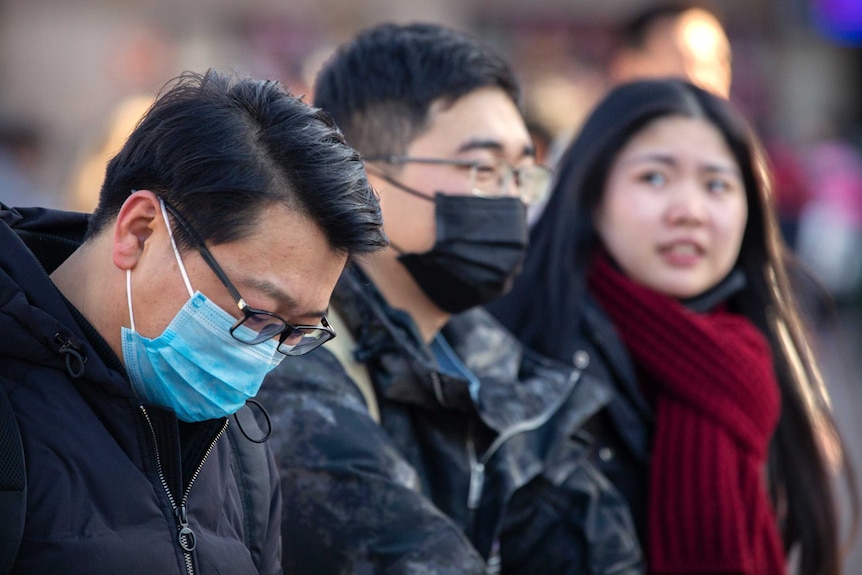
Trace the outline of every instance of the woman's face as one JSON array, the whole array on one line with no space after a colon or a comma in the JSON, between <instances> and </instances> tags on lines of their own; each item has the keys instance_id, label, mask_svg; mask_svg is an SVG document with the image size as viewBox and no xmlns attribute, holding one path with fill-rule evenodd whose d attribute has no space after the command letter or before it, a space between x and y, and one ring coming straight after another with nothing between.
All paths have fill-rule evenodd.
<instances>
[{"instance_id":1,"label":"woman's face","mask_svg":"<svg viewBox=\"0 0 862 575\"><path fill-rule=\"evenodd\" d=\"M649 123L628 141L611 165L602 198L595 212L596 229L608 252L630 278L656 291L678 298L689 298L700 294L717 284L733 268L739 253L747 219L746 193L739 168L720 131L705 119L666 116Z\"/></svg>"}]
</instances>

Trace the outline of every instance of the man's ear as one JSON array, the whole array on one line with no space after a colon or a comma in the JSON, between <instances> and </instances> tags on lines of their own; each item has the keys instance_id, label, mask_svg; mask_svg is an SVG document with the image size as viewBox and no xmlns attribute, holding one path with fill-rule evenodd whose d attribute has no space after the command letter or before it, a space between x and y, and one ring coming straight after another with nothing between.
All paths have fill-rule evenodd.
<instances>
[{"instance_id":1,"label":"man's ear","mask_svg":"<svg viewBox=\"0 0 862 575\"><path fill-rule=\"evenodd\" d=\"M137 190L129 196L119 211L114 228L112 251L113 264L122 271L134 268L144 250L144 244L161 222L159 199L154 193L148 190Z\"/></svg>"}]
</instances>

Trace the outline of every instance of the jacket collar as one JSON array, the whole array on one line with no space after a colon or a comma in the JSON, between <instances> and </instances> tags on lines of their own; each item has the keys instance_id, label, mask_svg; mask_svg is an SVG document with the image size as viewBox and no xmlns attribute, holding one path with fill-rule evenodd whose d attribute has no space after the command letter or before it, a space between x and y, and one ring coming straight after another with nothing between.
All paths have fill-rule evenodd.
<instances>
[{"instance_id":1,"label":"jacket collar","mask_svg":"<svg viewBox=\"0 0 862 575\"><path fill-rule=\"evenodd\" d=\"M583 321L587 339L598 349L604 358L607 366L617 383L616 387L626 396L626 400L635 406L638 412L647 420L652 420L652 409L639 387L636 373L632 362L614 327L606 315L592 299L588 298L584 311Z\"/></svg>"},{"instance_id":2,"label":"jacket collar","mask_svg":"<svg viewBox=\"0 0 862 575\"><path fill-rule=\"evenodd\" d=\"M420 406L427 409L444 409L463 412L476 412L488 426L500 433L557 408L570 393L578 377L575 369L525 353L515 338L481 307L454 316L441 332L460 360L479 380L479 390L474 400L470 393L470 382L461 376L444 372L436 362L429 347L423 342L415 325L407 313L390 307L368 277L354 265L343 273L331 300L357 342L355 357L383 375L375 380L379 391L388 400Z\"/></svg>"},{"instance_id":3,"label":"jacket collar","mask_svg":"<svg viewBox=\"0 0 862 575\"><path fill-rule=\"evenodd\" d=\"M351 265L342 275L333 293L331 301L356 342L353 352L357 360L368 365L373 372L385 372L387 377L378 378L378 388L386 399L432 409L441 407L437 397L444 379L447 388L457 387L459 378L451 378L440 371L428 346L423 343L419 330L408 313L390 307L369 278L357 266ZM451 408L470 409L464 394L451 394L451 402L444 406ZM465 390L468 382L462 381Z\"/></svg>"},{"instance_id":4,"label":"jacket collar","mask_svg":"<svg viewBox=\"0 0 862 575\"><path fill-rule=\"evenodd\" d=\"M608 411L623 440L639 460L645 463L649 460L651 429L654 418L653 409L641 391L633 364L615 329L609 319L592 298L587 297L583 312L581 327L575 345L590 348L598 361L591 361L587 376L611 385L617 397L608 404Z\"/></svg>"},{"instance_id":5,"label":"jacket collar","mask_svg":"<svg viewBox=\"0 0 862 575\"><path fill-rule=\"evenodd\" d=\"M34 365L41 365L63 371L76 379L99 381L115 393L127 395L131 392L123 374L109 368L104 362L74 316L67 302L47 275L61 263L81 244L87 228L88 215L37 208L23 208L11 209L0 204L0 245L5 246L0 252L0 333L11 334L4 343L1 356L19 359Z\"/></svg>"}]
</instances>

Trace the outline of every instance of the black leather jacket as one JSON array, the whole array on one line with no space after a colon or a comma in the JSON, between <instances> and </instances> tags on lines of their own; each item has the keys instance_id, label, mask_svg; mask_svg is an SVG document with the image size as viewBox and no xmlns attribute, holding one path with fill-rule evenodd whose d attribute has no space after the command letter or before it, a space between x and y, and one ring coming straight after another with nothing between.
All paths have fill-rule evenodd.
<instances>
[{"instance_id":1,"label":"black leather jacket","mask_svg":"<svg viewBox=\"0 0 862 575\"><path fill-rule=\"evenodd\" d=\"M442 332L456 359L444 360L423 342L408 314L388 307L370 281L356 269L346 271L335 291L332 302L357 344L352 354L368 368L382 419L379 425L372 419L356 384L325 348L304 357L286 359L266 380L259 397L271 415L274 432L270 440L280 470L285 503L283 519L284 567L288 573L461 573L600 573L629 574L640 573L640 552L626 504L611 485L588 460L588 446L579 432L583 423L610 401L609 389L582 369L572 369L523 352L516 340L481 308L454 317ZM468 369L459 371L451 366L459 362ZM589 357L581 357L581 368L587 367Z\"/></svg>"}]
</instances>

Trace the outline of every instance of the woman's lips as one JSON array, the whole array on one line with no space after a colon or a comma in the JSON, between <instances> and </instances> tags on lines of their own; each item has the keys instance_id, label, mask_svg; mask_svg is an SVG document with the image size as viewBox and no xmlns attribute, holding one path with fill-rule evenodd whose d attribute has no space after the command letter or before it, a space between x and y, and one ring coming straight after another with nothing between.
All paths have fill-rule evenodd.
<instances>
[{"instance_id":1,"label":"woman's lips","mask_svg":"<svg viewBox=\"0 0 862 575\"><path fill-rule=\"evenodd\" d=\"M658 251L661 257L667 264L676 267L686 267L694 265L700 261L704 255L704 250L698 243L691 241L679 241L660 245Z\"/></svg>"}]
</instances>

